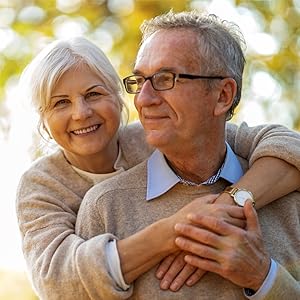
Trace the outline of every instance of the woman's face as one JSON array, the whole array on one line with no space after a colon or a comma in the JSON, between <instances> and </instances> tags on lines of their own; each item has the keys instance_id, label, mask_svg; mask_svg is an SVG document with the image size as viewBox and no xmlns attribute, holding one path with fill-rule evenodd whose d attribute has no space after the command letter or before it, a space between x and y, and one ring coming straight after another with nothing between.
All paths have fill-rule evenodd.
<instances>
[{"instance_id":1,"label":"woman's face","mask_svg":"<svg viewBox=\"0 0 300 300\"><path fill-rule=\"evenodd\" d=\"M47 129L53 138L63 149L66 156L71 162L75 160L77 161L85 157L96 155L104 155L110 152L116 145L116 134L120 123L121 109L116 94L107 88L99 76L92 72L88 66L82 63L70 69L61 76L51 95L50 106L44 114L43 119Z\"/></svg>"}]
</instances>

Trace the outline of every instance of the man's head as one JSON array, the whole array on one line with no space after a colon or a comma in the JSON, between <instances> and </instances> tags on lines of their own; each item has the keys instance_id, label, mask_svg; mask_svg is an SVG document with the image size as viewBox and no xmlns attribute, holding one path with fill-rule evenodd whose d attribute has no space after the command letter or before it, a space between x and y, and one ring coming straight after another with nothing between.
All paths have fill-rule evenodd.
<instances>
[{"instance_id":1,"label":"man's head","mask_svg":"<svg viewBox=\"0 0 300 300\"><path fill-rule=\"evenodd\" d=\"M231 115L230 111L231 107L236 105L240 97L237 86L240 86L244 63L244 57L236 34L231 34L231 29L227 29L227 25L213 16L202 16L192 12L185 12L176 14L170 12L165 15L159 16L149 21L144 22L142 26L143 36L142 43L138 53L134 70L135 76L130 76L124 80L127 91L135 94L135 105L139 113L140 120L144 126L148 143L161 149L166 146L173 151L179 145L188 144L193 148L197 144L205 144L210 139L223 137L225 120Z\"/></svg>"},{"instance_id":2,"label":"man's head","mask_svg":"<svg viewBox=\"0 0 300 300\"><path fill-rule=\"evenodd\" d=\"M237 92L232 107L228 113L227 120L231 119L235 108L238 104L240 100L242 87L242 78L245 60L242 48L244 48L245 44L244 38L239 28L236 24L223 20L212 14L208 15L201 14L195 11L175 13L171 11L167 13L145 21L141 24L142 38L141 46L152 34L160 30L181 29L188 29L194 31L198 39L198 49L195 49L198 53L201 64L200 74L226 74L237 82Z\"/></svg>"}]
</instances>

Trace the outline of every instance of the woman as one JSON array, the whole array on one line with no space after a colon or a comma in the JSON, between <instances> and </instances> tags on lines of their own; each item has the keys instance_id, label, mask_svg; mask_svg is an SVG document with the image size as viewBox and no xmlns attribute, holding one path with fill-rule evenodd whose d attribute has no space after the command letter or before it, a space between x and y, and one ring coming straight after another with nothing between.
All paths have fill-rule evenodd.
<instances>
[{"instance_id":1,"label":"woman","mask_svg":"<svg viewBox=\"0 0 300 300\"><path fill-rule=\"evenodd\" d=\"M16 209L23 242L23 251L35 290L41 299L57 299L62 293L65 299L82 299L86 296L84 281L93 281L93 276L97 271L97 257L105 255L98 246L102 236L98 236L86 241L75 235L74 230L78 210L84 194L95 184L132 167L147 158L151 151L145 143L142 129L139 123L124 127L119 127L124 104L121 96L122 88L117 74L103 52L84 38L75 38L68 41L57 41L48 46L31 62L22 75L21 86L27 88L31 99L40 116L40 125L59 146L57 151L36 161L22 177L18 188ZM295 189L299 184L299 173L297 169L282 161L274 158L271 165L270 158L255 160L263 156L264 144L258 142L267 140L274 143L274 155L290 162L289 152L298 151L299 135L281 126L264 126L248 128L245 124L238 128L232 124L227 130L228 140L237 154L254 162L250 171L242 179L239 185L251 190L256 198L257 205L261 206ZM78 260L84 261L86 255L94 260L94 268L84 274L80 273L77 268ZM281 150L281 139L293 140L293 148ZM218 201L227 201L230 197L223 194ZM264 170L267 163L268 167L267 177ZM95 250L85 253L84 248ZM250 147L245 153L245 145ZM83 254L78 254L79 246ZM286 176L282 178L283 171Z\"/></svg>"}]
</instances>

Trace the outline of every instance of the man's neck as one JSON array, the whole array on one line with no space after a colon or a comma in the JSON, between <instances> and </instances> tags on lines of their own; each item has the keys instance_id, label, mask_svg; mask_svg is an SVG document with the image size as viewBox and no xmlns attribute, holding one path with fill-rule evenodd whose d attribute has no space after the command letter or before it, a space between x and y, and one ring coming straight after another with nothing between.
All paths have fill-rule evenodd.
<instances>
[{"instance_id":1,"label":"man's neck","mask_svg":"<svg viewBox=\"0 0 300 300\"><path fill-rule=\"evenodd\" d=\"M185 152L182 151L174 153L170 152L163 152L166 158L168 163L175 173L182 178L196 183L200 183L205 181L216 173L223 163L225 158L226 150L225 142L220 143L210 143L198 149L193 149L193 151Z\"/></svg>"}]
</instances>

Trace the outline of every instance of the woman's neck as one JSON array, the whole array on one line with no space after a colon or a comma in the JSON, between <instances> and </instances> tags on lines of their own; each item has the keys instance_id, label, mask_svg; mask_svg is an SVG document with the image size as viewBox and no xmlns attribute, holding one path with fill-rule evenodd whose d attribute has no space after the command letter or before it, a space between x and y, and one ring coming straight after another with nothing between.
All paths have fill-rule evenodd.
<instances>
[{"instance_id":1,"label":"woman's neck","mask_svg":"<svg viewBox=\"0 0 300 300\"><path fill-rule=\"evenodd\" d=\"M119 152L119 148L117 141L111 145L104 150L104 151L89 155L81 156L72 154L63 150L66 160L72 165L84 171L97 174L101 174L110 173L115 171L114 166L117 159Z\"/></svg>"}]
</instances>

